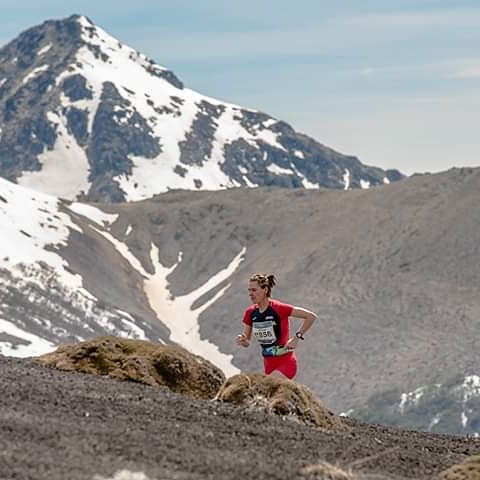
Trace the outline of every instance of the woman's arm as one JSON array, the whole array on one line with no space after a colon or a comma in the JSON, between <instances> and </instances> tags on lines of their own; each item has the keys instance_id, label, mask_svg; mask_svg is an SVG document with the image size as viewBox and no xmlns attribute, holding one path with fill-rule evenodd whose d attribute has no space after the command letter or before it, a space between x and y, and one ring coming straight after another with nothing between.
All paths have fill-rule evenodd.
<instances>
[{"instance_id":1,"label":"woman's arm","mask_svg":"<svg viewBox=\"0 0 480 480\"><path fill-rule=\"evenodd\" d=\"M243 346L244 347L248 347L250 343L250 340L252 331L252 327L253 326L244 324L244 332L241 334L237 335L236 340L237 345Z\"/></svg>"},{"instance_id":2,"label":"woman's arm","mask_svg":"<svg viewBox=\"0 0 480 480\"><path fill-rule=\"evenodd\" d=\"M317 318L317 315L313 312L307 309L300 307L294 306L292 312L290 316L303 319L303 321L300 327L297 331L303 338L305 333L309 330L314 322ZM296 335L288 340L286 347L288 348L295 349L297 346L300 339Z\"/></svg>"},{"instance_id":3,"label":"woman's arm","mask_svg":"<svg viewBox=\"0 0 480 480\"><path fill-rule=\"evenodd\" d=\"M294 306L292 311L291 316L298 318L302 318L303 320L302 324L297 331L304 335L311 327L317 316L314 312L304 308Z\"/></svg>"}]
</instances>

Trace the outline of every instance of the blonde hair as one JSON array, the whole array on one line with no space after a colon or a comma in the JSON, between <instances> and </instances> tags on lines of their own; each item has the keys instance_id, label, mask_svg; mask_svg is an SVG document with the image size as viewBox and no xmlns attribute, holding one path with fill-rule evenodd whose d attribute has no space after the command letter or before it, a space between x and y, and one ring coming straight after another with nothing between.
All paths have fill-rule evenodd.
<instances>
[{"instance_id":1,"label":"blonde hair","mask_svg":"<svg viewBox=\"0 0 480 480\"><path fill-rule=\"evenodd\" d=\"M270 297L271 295L272 288L276 285L276 280L274 275L273 274L261 273L256 273L251 276L249 280L251 282L257 282L260 287L263 288L267 288L267 297Z\"/></svg>"}]
</instances>

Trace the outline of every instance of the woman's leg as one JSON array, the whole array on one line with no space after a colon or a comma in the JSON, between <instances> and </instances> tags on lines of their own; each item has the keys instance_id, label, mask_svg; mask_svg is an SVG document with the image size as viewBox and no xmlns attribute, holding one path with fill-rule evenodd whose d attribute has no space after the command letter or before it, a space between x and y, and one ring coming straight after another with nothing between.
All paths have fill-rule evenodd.
<instances>
[{"instance_id":1,"label":"woman's leg","mask_svg":"<svg viewBox=\"0 0 480 480\"><path fill-rule=\"evenodd\" d=\"M297 363L297 359L294 353L292 353L278 358L282 360L277 367L277 370L290 379L294 378L297 372L298 365Z\"/></svg>"},{"instance_id":2,"label":"woman's leg","mask_svg":"<svg viewBox=\"0 0 480 480\"><path fill-rule=\"evenodd\" d=\"M272 373L276 368L277 365L275 361L276 357L264 357L264 371L266 375L268 375Z\"/></svg>"}]
</instances>

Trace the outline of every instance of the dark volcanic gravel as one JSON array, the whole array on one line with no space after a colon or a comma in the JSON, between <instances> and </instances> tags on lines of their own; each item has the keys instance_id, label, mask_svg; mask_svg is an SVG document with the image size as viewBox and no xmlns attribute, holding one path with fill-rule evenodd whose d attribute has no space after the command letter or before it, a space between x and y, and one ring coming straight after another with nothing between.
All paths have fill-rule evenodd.
<instances>
[{"instance_id":1,"label":"dark volcanic gravel","mask_svg":"<svg viewBox=\"0 0 480 480\"><path fill-rule=\"evenodd\" d=\"M0 479L71 480L97 480L115 477L116 471L127 470L138 474L124 477L132 480L191 479L262 479L275 480L298 479L301 468L322 460L362 474L382 474L378 478L427 478L470 455L480 453L480 441L469 438L413 432L364 424L348 419L349 431L331 432L265 413L218 402L197 400L172 393L168 390L86 374L63 372L37 364L32 360L0 357Z\"/></svg>"}]
</instances>

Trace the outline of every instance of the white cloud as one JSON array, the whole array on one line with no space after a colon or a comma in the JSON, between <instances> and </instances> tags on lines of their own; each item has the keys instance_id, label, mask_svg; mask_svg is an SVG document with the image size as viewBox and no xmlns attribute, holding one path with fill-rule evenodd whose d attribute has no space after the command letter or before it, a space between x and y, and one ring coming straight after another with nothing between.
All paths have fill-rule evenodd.
<instances>
[{"instance_id":1,"label":"white cloud","mask_svg":"<svg viewBox=\"0 0 480 480\"><path fill-rule=\"evenodd\" d=\"M475 67L473 68L467 69L456 73L451 76L454 78L461 78L465 79L480 78L480 67Z\"/></svg>"},{"instance_id":2,"label":"white cloud","mask_svg":"<svg viewBox=\"0 0 480 480\"><path fill-rule=\"evenodd\" d=\"M447 74L447 78L460 79L471 79L480 78L480 64L478 65L472 66L459 70L448 75Z\"/></svg>"},{"instance_id":3,"label":"white cloud","mask_svg":"<svg viewBox=\"0 0 480 480\"><path fill-rule=\"evenodd\" d=\"M456 9L431 11L427 12L420 12L416 11L404 12L374 13L362 15L346 17L337 17L331 20L336 23L363 26L372 26L380 28L403 27L436 27L441 26L456 27L461 26L465 27L470 26L480 26L480 8L458 8Z\"/></svg>"},{"instance_id":4,"label":"white cloud","mask_svg":"<svg viewBox=\"0 0 480 480\"><path fill-rule=\"evenodd\" d=\"M142 51L148 51L150 56L164 63L168 61L206 60L259 59L268 58L272 60L276 58L297 55L321 54L335 49L328 35L318 33L318 26L299 30L283 29L266 31L240 32L230 32L216 31L178 35L170 32L156 34L153 30L145 32L145 28L138 34L131 32L135 47Z\"/></svg>"},{"instance_id":5,"label":"white cloud","mask_svg":"<svg viewBox=\"0 0 480 480\"><path fill-rule=\"evenodd\" d=\"M360 75L368 77L374 76L377 72L378 71L374 68L370 67L366 67L360 70Z\"/></svg>"},{"instance_id":6,"label":"white cloud","mask_svg":"<svg viewBox=\"0 0 480 480\"><path fill-rule=\"evenodd\" d=\"M444 97L365 98L360 102L345 97L343 107L337 97L336 111L329 107L323 114L320 109L310 113L312 118L305 118L297 123L305 123L311 135L322 140L340 152L358 156L363 163L388 168L397 168L408 174L428 171L435 172L445 170L454 166L480 166L480 138L477 133L480 122L480 93L474 96L463 95ZM312 130L313 118L317 120L316 127Z\"/></svg>"}]
</instances>

